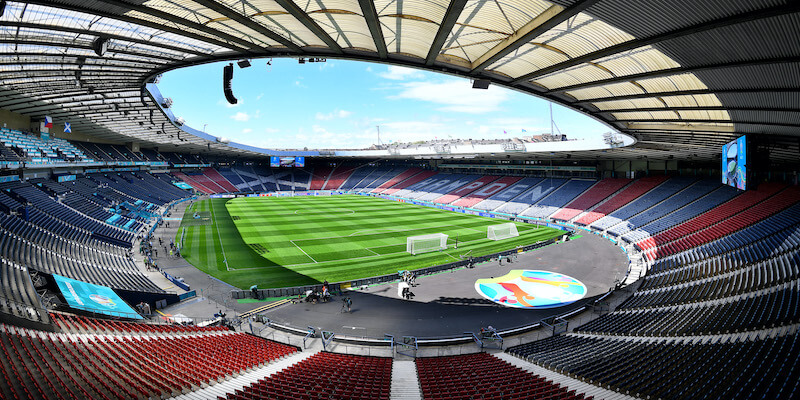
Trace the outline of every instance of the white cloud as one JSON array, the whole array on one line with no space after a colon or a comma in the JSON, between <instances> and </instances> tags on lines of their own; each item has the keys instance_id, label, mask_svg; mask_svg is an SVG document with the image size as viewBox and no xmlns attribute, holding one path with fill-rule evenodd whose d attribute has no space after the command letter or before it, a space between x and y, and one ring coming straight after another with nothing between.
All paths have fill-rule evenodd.
<instances>
[{"instance_id":1,"label":"white cloud","mask_svg":"<svg viewBox=\"0 0 800 400\"><path fill-rule=\"evenodd\" d=\"M337 118L341 118L341 119L349 117L352 113L351 111L343 110L334 110L333 112L325 114L318 112L316 113L315 118L319 120L325 121L330 120Z\"/></svg>"},{"instance_id":2,"label":"white cloud","mask_svg":"<svg viewBox=\"0 0 800 400\"><path fill-rule=\"evenodd\" d=\"M265 128L264 131L265 133L270 134L274 134L280 132L280 130L275 128Z\"/></svg>"},{"instance_id":3,"label":"white cloud","mask_svg":"<svg viewBox=\"0 0 800 400\"><path fill-rule=\"evenodd\" d=\"M243 135L244 134L247 134L252 132L252 129L248 128L246 128L242 130Z\"/></svg>"},{"instance_id":4,"label":"white cloud","mask_svg":"<svg viewBox=\"0 0 800 400\"><path fill-rule=\"evenodd\" d=\"M491 87L487 90L480 90L472 89L467 80L448 80L440 82L412 82L404 84L400 93L389 98L409 99L434 103L442 106L439 111L479 114L498 111L502 103L509 99L509 93L496 87Z\"/></svg>"},{"instance_id":5,"label":"white cloud","mask_svg":"<svg viewBox=\"0 0 800 400\"><path fill-rule=\"evenodd\" d=\"M398 66L388 66L387 71L378 73L378 75L386 79L395 80L418 79L424 76L422 72L414 69ZM368 68L368 71L372 70Z\"/></svg>"},{"instance_id":6,"label":"white cloud","mask_svg":"<svg viewBox=\"0 0 800 400\"><path fill-rule=\"evenodd\" d=\"M249 120L251 118L249 114L245 112L237 112L237 113L231 116L230 117L230 118L235 120L236 121L245 122Z\"/></svg>"},{"instance_id":7,"label":"white cloud","mask_svg":"<svg viewBox=\"0 0 800 400\"><path fill-rule=\"evenodd\" d=\"M257 101L261 99L265 94L263 93L261 93L257 95L256 98Z\"/></svg>"}]
</instances>

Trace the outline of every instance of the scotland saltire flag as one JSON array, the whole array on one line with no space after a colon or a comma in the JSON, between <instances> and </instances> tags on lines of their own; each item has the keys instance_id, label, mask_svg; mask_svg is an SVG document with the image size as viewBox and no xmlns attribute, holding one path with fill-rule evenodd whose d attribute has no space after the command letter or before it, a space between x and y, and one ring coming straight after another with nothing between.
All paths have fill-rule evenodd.
<instances>
[{"instance_id":1,"label":"scotland saltire flag","mask_svg":"<svg viewBox=\"0 0 800 400\"><path fill-rule=\"evenodd\" d=\"M48 116L45 116L45 127L48 128L52 128L53 126L53 124L52 117Z\"/></svg>"},{"instance_id":2,"label":"scotland saltire flag","mask_svg":"<svg viewBox=\"0 0 800 400\"><path fill-rule=\"evenodd\" d=\"M64 132L67 133L71 133L71 124L69 122L65 122L64 125Z\"/></svg>"}]
</instances>

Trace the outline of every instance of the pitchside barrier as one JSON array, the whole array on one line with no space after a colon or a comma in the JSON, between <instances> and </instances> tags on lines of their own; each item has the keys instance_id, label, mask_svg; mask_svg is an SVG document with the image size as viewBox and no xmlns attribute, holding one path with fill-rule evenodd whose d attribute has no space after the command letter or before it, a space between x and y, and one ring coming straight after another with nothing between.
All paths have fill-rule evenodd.
<instances>
[{"instance_id":1,"label":"pitchside barrier","mask_svg":"<svg viewBox=\"0 0 800 400\"><path fill-rule=\"evenodd\" d=\"M465 267L471 262L475 264L480 263L494 259L500 256L506 256L514 254L520 251L527 251L540 248L554 243L559 240L555 238L545 241L543 241L510 250L472 258L472 260L467 259L445 264L419 269L412 271L418 276L427 275L449 270ZM329 291L336 293L346 288L356 288L395 281L399 280L399 275L396 273L367 278L329 284ZM282 288L258 289L259 298L269 298L295 296L303 294L309 290L322 291L322 284ZM230 292L233 299L242 299L253 298L253 293L249 290L234 290Z\"/></svg>"}]
</instances>

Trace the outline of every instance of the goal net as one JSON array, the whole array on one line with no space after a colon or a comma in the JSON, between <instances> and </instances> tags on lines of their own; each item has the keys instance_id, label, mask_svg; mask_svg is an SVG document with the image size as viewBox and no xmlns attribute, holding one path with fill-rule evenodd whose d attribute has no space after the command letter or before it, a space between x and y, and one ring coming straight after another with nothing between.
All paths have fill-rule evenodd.
<instances>
[{"instance_id":1,"label":"goal net","mask_svg":"<svg viewBox=\"0 0 800 400\"><path fill-rule=\"evenodd\" d=\"M491 240L501 240L513 237L518 237L519 235L516 224L512 223L503 224L488 226L487 233L487 238Z\"/></svg>"},{"instance_id":2,"label":"goal net","mask_svg":"<svg viewBox=\"0 0 800 400\"><path fill-rule=\"evenodd\" d=\"M407 252L413 255L435 251L447 249L447 243L448 235L441 233L408 237L407 238Z\"/></svg>"}]
</instances>

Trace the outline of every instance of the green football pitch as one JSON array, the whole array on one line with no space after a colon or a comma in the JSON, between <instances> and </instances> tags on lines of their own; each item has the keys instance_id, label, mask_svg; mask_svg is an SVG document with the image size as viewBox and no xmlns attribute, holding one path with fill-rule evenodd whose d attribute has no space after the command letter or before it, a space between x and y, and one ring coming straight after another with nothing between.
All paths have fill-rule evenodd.
<instances>
[{"instance_id":1,"label":"green football pitch","mask_svg":"<svg viewBox=\"0 0 800 400\"><path fill-rule=\"evenodd\" d=\"M520 236L498 241L487 240L487 227L508 221L470 215L365 196L343 195L318 197L259 197L228 199L212 199L195 202L185 213L176 240L183 238L182 254L192 265L213 276L245 290L255 283L261 288L294 286L318 283L325 280L336 282L387 274L457 261L464 257L485 255L560 236L563 231L517 222ZM415 255L406 252L407 237L441 232L449 236L447 250Z\"/></svg>"}]
</instances>

